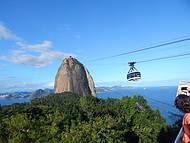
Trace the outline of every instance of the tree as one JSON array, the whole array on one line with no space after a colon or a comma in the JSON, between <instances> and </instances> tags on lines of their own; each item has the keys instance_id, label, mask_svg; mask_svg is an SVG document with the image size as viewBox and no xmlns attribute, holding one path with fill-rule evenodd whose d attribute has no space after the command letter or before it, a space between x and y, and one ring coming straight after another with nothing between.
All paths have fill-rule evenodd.
<instances>
[{"instance_id":1,"label":"tree","mask_svg":"<svg viewBox=\"0 0 190 143\"><path fill-rule=\"evenodd\" d=\"M159 111L151 109L148 105L145 99L141 96L125 97L121 99L99 99L92 96L80 96L70 93L63 93L61 94L56 94L32 100L31 103L18 104L0 107L0 141L4 143L10 142L15 143L33 143L50 142L54 143L63 142L82 142L86 143L107 142L109 143L114 142L141 143L154 143L163 142L164 138L164 133L173 136L175 135L176 130L171 131L168 125L161 116Z\"/></svg>"}]
</instances>

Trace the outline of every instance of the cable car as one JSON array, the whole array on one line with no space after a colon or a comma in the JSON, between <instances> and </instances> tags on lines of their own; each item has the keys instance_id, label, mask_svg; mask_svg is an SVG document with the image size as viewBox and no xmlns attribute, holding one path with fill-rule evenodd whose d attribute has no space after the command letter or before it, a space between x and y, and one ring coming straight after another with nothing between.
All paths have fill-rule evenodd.
<instances>
[{"instance_id":1,"label":"cable car","mask_svg":"<svg viewBox=\"0 0 190 143\"><path fill-rule=\"evenodd\" d=\"M127 80L130 81L136 81L140 79L141 79L141 74L134 66L134 64L137 62L128 62L128 63L130 67L130 68L127 75Z\"/></svg>"}]
</instances>

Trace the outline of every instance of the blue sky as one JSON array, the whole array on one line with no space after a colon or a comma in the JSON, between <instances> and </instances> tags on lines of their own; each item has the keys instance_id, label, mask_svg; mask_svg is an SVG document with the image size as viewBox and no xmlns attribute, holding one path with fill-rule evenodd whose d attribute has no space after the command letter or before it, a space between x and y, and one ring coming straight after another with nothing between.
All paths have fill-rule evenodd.
<instances>
[{"instance_id":1,"label":"blue sky","mask_svg":"<svg viewBox=\"0 0 190 143\"><path fill-rule=\"evenodd\" d=\"M190 51L190 42L185 42L160 48L154 50L146 51L102 61L92 62L90 60L142 48L166 41L181 37L190 35L190 4L189 0L99 0L16 0L0 0L0 92L19 90L31 90L41 88L52 87L57 70L62 61L65 56L72 55L82 62L89 70L94 79L97 86L110 86L114 85L129 86L149 86L172 85L177 85L179 80L190 80L190 74L189 57L185 58L180 58L173 60L167 60L138 64L136 66L142 74L142 80L134 83L127 82L126 75L128 68L127 61L138 61L160 57L174 55L184 53Z\"/></svg>"}]
</instances>

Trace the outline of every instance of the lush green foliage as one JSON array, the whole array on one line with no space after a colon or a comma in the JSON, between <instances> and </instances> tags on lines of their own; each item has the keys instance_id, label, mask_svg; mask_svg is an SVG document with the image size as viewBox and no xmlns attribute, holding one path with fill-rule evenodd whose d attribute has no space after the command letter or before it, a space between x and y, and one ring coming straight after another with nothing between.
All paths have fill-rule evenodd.
<instances>
[{"instance_id":1,"label":"lush green foliage","mask_svg":"<svg viewBox=\"0 0 190 143\"><path fill-rule=\"evenodd\" d=\"M161 137L165 138L162 133L167 131L169 126L165 122L165 121L160 115L159 110L152 110L147 104L142 96L125 97L122 99L105 99L107 100L100 99L90 96L84 96L80 97L70 93L59 94L51 95L34 100L30 103L20 104L16 104L9 106L0 107L0 142L19 143L44 143L48 142L53 143L79 143L77 142L86 143L115 143L119 142L136 143L150 143L165 142Z\"/></svg>"}]
</instances>

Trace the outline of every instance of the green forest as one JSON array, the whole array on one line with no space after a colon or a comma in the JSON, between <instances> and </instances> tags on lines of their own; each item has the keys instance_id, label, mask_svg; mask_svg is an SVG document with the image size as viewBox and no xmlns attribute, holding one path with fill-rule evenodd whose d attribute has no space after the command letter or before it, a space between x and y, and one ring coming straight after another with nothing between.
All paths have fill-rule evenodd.
<instances>
[{"instance_id":1,"label":"green forest","mask_svg":"<svg viewBox=\"0 0 190 143\"><path fill-rule=\"evenodd\" d=\"M92 96L79 96L68 92L60 94L54 94L32 100L30 103L15 104L7 106L0 106L0 143L73 143L166 143L173 142L179 130L180 125L176 123L176 124L172 126L168 125L158 110L153 110L142 96L135 96L129 97L127 96L121 99L99 99Z\"/></svg>"}]
</instances>

